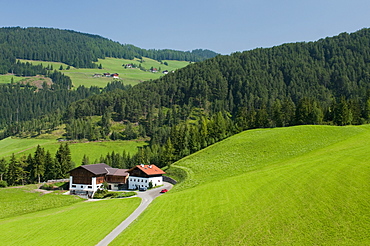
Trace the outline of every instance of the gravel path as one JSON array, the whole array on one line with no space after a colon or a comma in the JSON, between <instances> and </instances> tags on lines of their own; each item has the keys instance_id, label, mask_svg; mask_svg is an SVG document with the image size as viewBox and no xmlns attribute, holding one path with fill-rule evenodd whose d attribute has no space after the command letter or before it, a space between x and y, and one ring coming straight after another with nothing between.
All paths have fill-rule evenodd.
<instances>
[{"instance_id":1,"label":"gravel path","mask_svg":"<svg viewBox=\"0 0 370 246\"><path fill-rule=\"evenodd\" d=\"M141 198L142 199L141 203L137 209L127 218L119 225L109 234L101 241L96 245L99 246L105 246L107 245L115 239L123 230L129 226L129 224L133 222L148 206L157 196L161 195L160 190L164 189L168 189L168 190L172 188L172 184L164 182L164 186L143 192L139 191L137 196Z\"/></svg>"}]
</instances>

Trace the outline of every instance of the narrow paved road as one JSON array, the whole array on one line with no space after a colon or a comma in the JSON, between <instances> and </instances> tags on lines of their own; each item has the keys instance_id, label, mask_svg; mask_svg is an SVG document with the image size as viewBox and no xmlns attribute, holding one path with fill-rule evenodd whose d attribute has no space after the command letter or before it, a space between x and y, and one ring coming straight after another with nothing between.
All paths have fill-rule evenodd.
<instances>
[{"instance_id":1,"label":"narrow paved road","mask_svg":"<svg viewBox=\"0 0 370 246\"><path fill-rule=\"evenodd\" d=\"M123 230L129 226L129 224L133 222L148 206L157 196L161 195L160 190L165 189L171 189L173 185L169 183L165 182L164 181L164 186L143 192L139 191L138 193L138 197L142 199L141 203L138 208L109 234L101 241L96 245L99 246L106 246L118 236Z\"/></svg>"}]
</instances>

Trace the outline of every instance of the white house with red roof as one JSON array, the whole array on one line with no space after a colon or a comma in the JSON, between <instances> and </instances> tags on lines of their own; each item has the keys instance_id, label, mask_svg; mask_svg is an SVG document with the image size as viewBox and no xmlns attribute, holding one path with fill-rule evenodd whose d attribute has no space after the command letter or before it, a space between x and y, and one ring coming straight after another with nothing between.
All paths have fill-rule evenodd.
<instances>
[{"instance_id":1,"label":"white house with red roof","mask_svg":"<svg viewBox=\"0 0 370 246\"><path fill-rule=\"evenodd\" d=\"M127 180L129 176L128 169L123 169L113 168L103 163L98 164L82 165L70 171L70 185L69 189L71 194L81 195L85 195L92 198L94 194L98 189L102 188L104 182L108 183L108 190L116 190L125 189L127 186Z\"/></svg>"},{"instance_id":2,"label":"white house with red roof","mask_svg":"<svg viewBox=\"0 0 370 246\"><path fill-rule=\"evenodd\" d=\"M129 173L128 184L128 189L135 189L144 188L142 187L148 188L150 183L151 183L153 187L163 185L163 174L165 174L165 172L156 166L154 165L148 165L140 164L142 165L137 165L127 171Z\"/></svg>"}]
</instances>

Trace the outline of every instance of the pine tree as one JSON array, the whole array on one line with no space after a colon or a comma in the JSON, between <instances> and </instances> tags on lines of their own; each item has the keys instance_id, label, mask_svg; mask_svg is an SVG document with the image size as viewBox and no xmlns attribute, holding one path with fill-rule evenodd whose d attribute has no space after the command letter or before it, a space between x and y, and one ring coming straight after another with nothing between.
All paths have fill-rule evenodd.
<instances>
[{"instance_id":1,"label":"pine tree","mask_svg":"<svg viewBox=\"0 0 370 246\"><path fill-rule=\"evenodd\" d=\"M19 184L19 182L22 178L22 168L19 163L16 159L14 153L13 153L9 162L9 165L6 174L7 180L6 180L9 185L14 185Z\"/></svg>"},{"instance_id":2,"label":"pine tree","mask_svg":"<svg viewBox=\"0 0 370 246\"><path fill-rule=\"evenodd\" d=\"M60 167L59 173L58 174L58 178L63 178L68 176L68 172L73 169L74 165L71 160L71 154L68 144L67 142L64 146L62 143L56 153L56 157L57 163Z\"/></svg>"},{"instance_id":3,"label":"pine tree","mask_svg":"<svg viewBox=\"0 0 370 246\"><path fill-rule=\"evenodd\" d=\"M7 172L8 165L5 159L6 158L1 158L0 161L0 181L2 181L5 173Z\"/></svg>"},{"instance_id":4,"label":"pine tree","mask_svg":"<svg viewBox=\"0 0 370 246\"><path fill-rule=\"evenodd\" d=\"M41 145L38 145L34 154L32 165L30 170L31 178L33 180L35 180L37 177L38 183L41 183L41 176L42 178L45 172L45 153L44 149L39 146Z\"/></svg>"},{"instance_id":5,"label":"pine tree","mask_svg":"<svg viewBox=\"0 0 370 246\"><path fill-rule=\"evenodd\" d=\"M57 179L58 171L58 169L56 165L56 160L53 158L52 157L49 151L49 149L46 153L45 158L45 180L52 180Z\"/></svg>"},{"instance_id":6,"label":"pine tree","mask_svg":"<svg viewBox=\"0 0 370 246\"><path fill-rule=\"evenodd\" d=\"M82 165L86 165L90 164L89 158L85 153L82 160L82 164L81 162Z\"/></svg>"}]
</instances>

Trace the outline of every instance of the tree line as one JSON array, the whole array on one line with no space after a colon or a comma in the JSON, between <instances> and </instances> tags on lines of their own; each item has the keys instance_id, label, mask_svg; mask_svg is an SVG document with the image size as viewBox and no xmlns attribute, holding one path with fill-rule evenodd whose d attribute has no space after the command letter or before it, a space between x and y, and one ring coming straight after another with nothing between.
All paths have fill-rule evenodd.
<instances>
[{"instance_id":1,"label":"tree line","mask_svg":"<svg viewBox=\"0 0 370 246\"><path fill-rule=\"evenodd\" d=\"M42 181L64 178L68 178L68 172L76 166L71 160L71 153L67 142L66 144L61 144L53 157L47 149L47 151L39 145L38 145L33 155L23 156L21 158L17 159L13 153L9 161L5 160L5 158L0 159L0 180L5 182L9 185L23 185L33 183L39 183Z\"/></svg>"},{"instance_id":2,"label":"tree line","mask_svg":"<svg viewBox=\"0 0 370 246\"><path fill-rule=\"evenodd\" d=\"M129 44L121 44L97 35L93 35L69 30L64 30L49 28L42 28L32 27L28 28L14 27L5 27L0 29L0 53L5 61L0 61L0 73L7 73L9 65L15 63L15 58L22 59L61 62L77 68L96 68L99 66L95 62L100 58L111 57L129 59L140 58L144 56L150 58L158 60L172 60L199 61L216 56L216 53L208 50L195 50L191 52L187 52L171 50L145 50Z\"/></svg>"},{"instance_id":3,"label":"tree line","mask_svg":"<svg viewBox=\"0 0 370 246\"><path fill-rule=\"evenodd\" d=\"M265 49L257 49L227 56L218 56L202 62L192 64L167 75L157 80L144 82L132 87L125 87L118 82L109 85L109 89L69 104L65 111L60 113L60 119L66 126L68 139L128 139L140 136L151 139L149 146L143 148L135 155L129 157L125 154L115 153L101 159L115 166L127 166L135 162L150 162L160 166L165 165L238 132L249 129L265 127L280 127L305 124L324 124L343 125L369 123L370 116L370 29L364 29L352 34L343 33L335 37L323 39L316 42L287 44ZM118 132L111 127L113 121L125 123L125 130ZM91 116L100 116L101 120L95 123L91 121Z\"/></svg>"}]
</instances>

